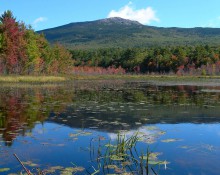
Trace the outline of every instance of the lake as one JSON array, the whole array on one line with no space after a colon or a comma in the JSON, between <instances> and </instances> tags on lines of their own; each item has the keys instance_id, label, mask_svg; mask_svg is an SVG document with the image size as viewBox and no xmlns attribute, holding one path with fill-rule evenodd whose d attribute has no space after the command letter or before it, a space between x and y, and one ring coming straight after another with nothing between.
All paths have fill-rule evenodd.
<instances>
[{"instance_id":1,"label":"lake","mask_svg":"<svg viewBox=\"0 0 220 175\"><path fill-rule=\"evenodd\" d=\"M194 175L219 175L220 167L220 86L204 85L194 85L161 84L144 81L131 81L115 80L97 81L76 81L70 84L31 85L19 84L0 85L0 174L18 174L25 171L13 154L16 154L26 167L33 172L43 171L47 174L127 174Z\"/></svg>"}]
</instances>

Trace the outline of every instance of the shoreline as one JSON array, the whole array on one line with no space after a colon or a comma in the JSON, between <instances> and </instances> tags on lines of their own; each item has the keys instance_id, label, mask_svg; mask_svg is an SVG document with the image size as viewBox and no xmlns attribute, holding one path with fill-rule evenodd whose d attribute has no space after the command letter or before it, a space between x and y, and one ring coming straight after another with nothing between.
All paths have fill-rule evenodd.
<instances>
[{"instance_id":1,"label":"shoreline","mask_svg":"<svg viewBox=\"0 0 220 175\"><path fill-rule=\"evenodd\" d=\"M32 85L40 84L38 85L53 84L57 84L72 83L75 81L113 81L118 80L138 82L144 82L156 85L188 85L209 86L220 86L220 76L187 76L165 75L133 75L128 74L124 75L69 75L63 76L65 75L57 76L22 76L11 75L5 76L0 76L0 83L1 85L8 84L28 84Z\"/></svg>"}]
</instances>

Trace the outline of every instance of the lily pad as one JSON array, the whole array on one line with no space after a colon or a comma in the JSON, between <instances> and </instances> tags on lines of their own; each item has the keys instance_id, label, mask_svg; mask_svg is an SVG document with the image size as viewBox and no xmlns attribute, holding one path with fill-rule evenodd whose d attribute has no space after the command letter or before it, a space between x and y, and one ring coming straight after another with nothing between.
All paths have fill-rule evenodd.
<instances>
[{"instance_id":1,"label":"lily pad","mask_svg":"<svg viewBox=\"0 0 220 175\"><path fill-rule=\"evenodd\" d=\"M69 136L70 137L75 137L79 136L78 132L77 134L70 133Z\"/></svg>"},{"instance_id":2,"label":"lily pad","mask_svg":"<svg viewBox=\"0 0 220 175\"><path fill-rule=\"evenodd\" d=\"M26 162L21 162L25 165L27 165L31 167L36 167L40 165L33 163L32 161L28 161Z\"/></svg>"},{"instance_id":3,"label":"lily pad","mask_svg":"<svg viewBox=\"0 0 220 175\"><path fill-rule=\"evenodd\" d=\"M92 132L84 132L80 133L81 136L85 136L92 135Z\"/></svg>"},{"instance_id":4,"label":"lily pad","mask_svg":"<svg viewBox=\"0 0 220 175\"><path fill-rule=\"evenodd\" d=\"M179 148L186 149L191 148L188 146L179 146L181 147Z\"/></svg>"},{"instance_id":5,"label":"lily pad","mask_svg":"<svg viewBox=\"0 0 220 175\"><path fill-rule=\"evenodd\" d=\"M180 139L164 139L166 140L161 140L161 142L169 143L172 142L180 141Z\"/></svg>"},{"instance_id":6,"label":"lily pad","mask_svg":"<svg viewBox=\"0 0 220 175\"><path fill-rule=\"evenodd\" d=\"M145 140L142 141L149 144L152 144L156 142L155 138L151 137L149 138L148 138Z\"/></svg>"},{"instance_id":7,"label":"lily pad","mask_svg":"<svg viewBox=\"0 0 220 175\"><path fill-rule=\"evenodd\" d=\"M165 131L161 131L156 134L161 135L163 135L167 133Z\"/></svg>"},{"instance_id":8,"label":"lily pad","mask_svg":"<svg viewBox=\"0 0 220 175\"><path fill-rule=\"evenodd\" d=\"M116 146L111 144L107 144L104 146L109 147L118 147Z\"/></svg>"},{"instance_id":9,"label":"lily pad","mask_svg":"<svg viewBox=\"0 0 220 175\"><path fill-rule=\"evenodd\" d=\"M122 166L125 166L133 164L132 163L128 161L124 161L123 163L122 161Z\"/></svg>"},{"instance_id":10,"label":"lily pad","mask_svg":"<svg viewBox=\"0 0 220 175\"><path fill-rule=\"evenodd\" d=\"M64 169L63 169L61 173L61 175L70 175L68 174L72 175L73 172L80 172L84 171L84 168L82 167L68 167Z\"/></svg>"},{"instance_id":11,"label":"lily pad","mask_svg":"<svg viewBox=\"0 0 220 175\"><path fill-rule=\"evenodd\" d=\"M150 130L148 131L153 130L157 130L159 128L155 126L145 126L145 129Z\"/></svg>"},{"instance_id":12,"label":"lily pad","mask_svg":"<svg viewBox=\"0 0 220 175\"><path fill-rule=\"evenodd\" d=\"M84 132L80 131L76 131L79 133L71 133L70 132L69 137L74 137L83 136L87 136L92 135L92 132L88 132L82 131Z\"/></svg>"},{"instance_id":13,"label":"lily pad","mask_svg":"<svg viewBox=\"0 0 220 175\"><path fill-rule=\"evenodd\" d=\"M120 161L124 160L125 159L116 155L112 155L110 158L111 160Z\"/></svg>"},{"instance_id":14,"label":"lily pad","mask_svg":"<svg viewBox=\"0 0 220 175\"><path fill-rule=\"evenodd\" d=\"M115 165L109 165L105 166L105 168L112 169L119 168Z\"/></svg>"},{"instance_id":15,"label":"lily pad","mask_svg":"<svg viewBox=\"0 0 220 175\"><path fill-rule=\"evenodd\" d=\"M164 161L160 161L150 160L149 159L148 164L153 165L159 165L164 164Z\"/></svg>"},{"instance_id":16,"label":"lily pad","mask_svg":"<svg viewBox=\"0 0 220 175\"><path fill-rule=\"evenodd\" d=\"M209 92L220 93L220 90L216 89L201 89L201 92Z\"/></svg>"},{"instance_id":17,"label":"lily pad","mask_svg":"<svg viewBox=\"0 0 220 175\"><path fill-rule=\"evenodd\" d=\"M52 166L54 167L50 167L50 169L59 170L63 169L63 167L61 166Z\"/></svg>"},{"instance_id":18,"label":"lily pad","mask_svg":"<svg viewBox=\"0 0 220 175\"><path fill-rule=\"evenodd\" d=\"M57 171L58 170L62 170L64 168L61 166L55 166L51 167L45 171L48 173L53 173Z\"/></svg>"},{"instance_id":19,"label":"lily pad","mask_svg":"<svg viewBox=\"0 0 220 175\"><path fill-rule=\"evenodd\" d=\"M139 158L143 158L144 160L148 160L146 159L151 160L157 160L157 157L163 153L156 152L154 153L150 153L147 157L147 155Z\"/></svg>"},{"instance_id":20,"label":"lily pad","mask_svg":"<svg viewBox=\"0 0 220 175\"><path fill-rule=\"evenodd\" d=\"M151 165L165 165L165 168L167 164L170 164L170 162L166 161L157 161L151 160L147 163Z\"/></svg>"},{"instance_id":21,"label":"lily pad","mask_svg":"<svg viewBox=\"0 0 220 175\"><path fill-rule=\"evenodd\" d=\"M150 153L149 156L150 160L156 160L158 156L162 154L163 153L157 152L153 152L155 153Z\"/></svg>"},{"instance_id":22,"label":"lily pad","mask_svg":"<svg viewBox=\"0 0 220 175\"><path fill-rule=\"evenodd\" d=\"M5 172L10 170L10 168L0 168L0 172Z\"/></svg>"}]
</instances>

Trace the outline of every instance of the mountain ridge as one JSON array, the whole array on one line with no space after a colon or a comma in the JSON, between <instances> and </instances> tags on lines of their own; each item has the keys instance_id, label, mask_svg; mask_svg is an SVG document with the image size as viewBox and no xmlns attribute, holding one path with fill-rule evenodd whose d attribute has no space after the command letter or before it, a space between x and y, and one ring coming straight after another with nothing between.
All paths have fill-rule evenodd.
<instances>
[{"instance_id":1,"label":"mountain ridge","mask_svg":"<svg viewBox=\"0 0 220 175\"><path fill-rule=\"evenodd\" d=\"M71 23L53 28L38 31L38 33L44 33L46 38L52 43L58 42L64 45L70 49L90 49L112 47L119 47L123 48L130 47L146 47L153 46L176 45L192 45L201 44L220 45L220 28L209 28L197 27L193 28L165 27L146 26L136 21L134 21L117 17L112 18L107 18L93 21L79 22Z\"/></svg>"}]
</instances>

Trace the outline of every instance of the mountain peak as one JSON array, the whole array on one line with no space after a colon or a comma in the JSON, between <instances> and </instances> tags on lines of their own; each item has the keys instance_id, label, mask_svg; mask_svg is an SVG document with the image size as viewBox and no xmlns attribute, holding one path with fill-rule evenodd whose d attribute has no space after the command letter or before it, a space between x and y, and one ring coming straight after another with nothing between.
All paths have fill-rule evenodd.
<instances>
[{"instance_id":1,"label":"mountain peak","mask_svg":"<svg viewBox=\"0 0 220 175\"><path fill-rule=\"evenodd\" d=\"M143 25L137 21L135 21L131 20L118 17L109 17L111 18L107 18L99 20L97 20L101 23L112 24L116 24L131 25Z\"/></svg>"},{"instance_id":2,"label":"mountain peak","mask_svg":"<svg viewBox=\"0 0 220 175\"><path fill-rule=\"evenodd\" d=\"M220 41L220 28L168 28L148 26L143 25L135 21L130 20L117 17L109 18L92 21L73 23L68 24L54 28L41 31L38 31L38 33L44 33L47 39L52 43L59 42L69 48L86 49L109 48L113 47L118 48L142 47L155 46L186 45L204 44L219 45Z\"/></svg>"}]
</instances>

